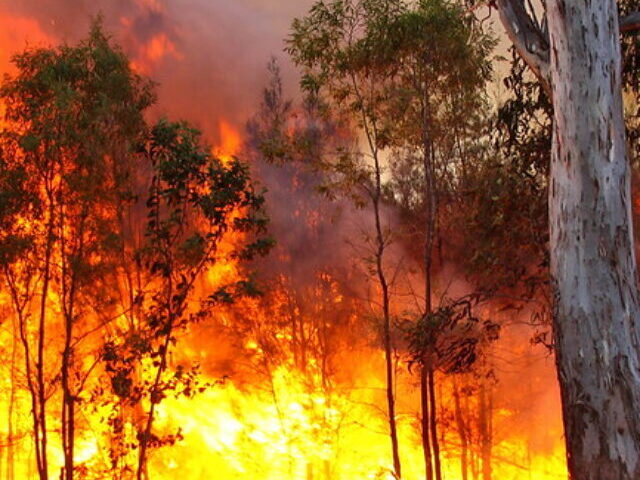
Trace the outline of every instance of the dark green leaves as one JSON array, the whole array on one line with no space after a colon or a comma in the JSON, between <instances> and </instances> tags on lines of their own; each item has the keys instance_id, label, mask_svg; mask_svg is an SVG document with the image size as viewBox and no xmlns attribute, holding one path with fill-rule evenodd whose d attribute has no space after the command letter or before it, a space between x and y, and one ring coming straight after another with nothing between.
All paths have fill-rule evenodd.
<instances>
[{"instance_id":1,"label":"dark green leaves","mask_svg":"<svg viewBox=\"0 0 640 480\"><path fill-rule=\"evenodd\" d=\"M248 167L236 159L224 163L210 154L209 149L201 144L200 133L183 122L170 122L162 120L152 128L144 152L153 167L154 174L147 204L148 210L147 236L148 240L148 253L154 258L171 258L169 270L180 267L175 265L175 260L179 257L191 267L201 266L216 260L217 246L226 232L235 231L249 237L254 234L262 235L266 228L267 220L263 212L264 198L255 192L250 177ZM247 242L243 248L244 239L238 238L238 249L231 256L251 258L256 250L254 244ZM267 239L258 242L260 253L266 253Z\"/></svg>"}]
</instances>

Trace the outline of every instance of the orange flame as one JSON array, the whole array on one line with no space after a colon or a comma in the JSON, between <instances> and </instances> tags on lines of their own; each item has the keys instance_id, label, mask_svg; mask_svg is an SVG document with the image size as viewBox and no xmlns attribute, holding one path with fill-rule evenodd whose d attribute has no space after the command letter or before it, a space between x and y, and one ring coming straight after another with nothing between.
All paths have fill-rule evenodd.
<instances>
[{"instance_id":1,"label":"orange flame","mask_svg":"<svg viewBox=\"0 0 640 480\"><path fill-rule=\"evenodd\" d=\"M240 151L243 143L240 133L230 123L223 119L219 121L218 128L220 141L220 145L212 149L212 154L218 157L225 164L229 163L235 155L236 156Z\"/></svg>"},{"instance_id":2,"label":"orange flame","mask_svg":"<svg viewBox=\"0 0 640 480\"><path fill-rule=\"evenodd\" d=\"M138 47L133 59L130 63L133 70L141 74L150 74L158 63L168 58L179 60L183 58L182 54L178 51L176 46L165 33L159 33L143 44Z\"/></svg>"}]
</instances>

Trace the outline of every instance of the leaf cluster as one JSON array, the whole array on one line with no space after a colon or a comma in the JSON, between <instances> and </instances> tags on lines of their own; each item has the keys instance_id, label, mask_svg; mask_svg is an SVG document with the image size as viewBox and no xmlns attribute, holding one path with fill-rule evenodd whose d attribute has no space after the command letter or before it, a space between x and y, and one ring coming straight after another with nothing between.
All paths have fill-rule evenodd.
<instances>
[{"instance_id":1,"label":"leaf cluster","mask_svg":"<svg viewBox=\"0 0 640 480\"><path fill-rule=\"evenodd\" d=\"M406 333L410 358L409 365L410 370L416 364L434 369L438 369L447 374L465 373L474 365L482 344L494 341L498 339L500 329L499 325L489 320L480 321L474 314L474 309L478 304L481 297L473 295L468 297L446 302L428 314L424 315L414 322L407 322Z\"/></svg>"}]
</instances>

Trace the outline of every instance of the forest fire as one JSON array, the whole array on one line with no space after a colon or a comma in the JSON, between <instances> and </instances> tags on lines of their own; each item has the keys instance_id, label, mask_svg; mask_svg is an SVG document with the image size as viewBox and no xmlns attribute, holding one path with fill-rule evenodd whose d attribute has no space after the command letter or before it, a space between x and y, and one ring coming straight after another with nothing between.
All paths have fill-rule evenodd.
<instances>
[{"instance_id":1,"label":"forest fire","mask_svg":"<svg viewBox=\"0 0 640 480\"><path fill-rule=\"evenodd\" d=\"M477 11L488 7L464 0L305 1L277 9L260 0L215 3L193 0L178 7L166 0L99 2L104 11L76 12L58 3L42 8L35 2L0 7L0 72L5 75L0 86L0 412L0 480L167 480L171 479L334 480L567 480L594 480L587 473L575 409L597 395L572 401L559 355L558 341L573 333L555 308L564 299L553 280L565 265L553 246L580 235L551 233L548 203L553 108L545 95L552 90L537 57L515 55L504 80L495 72L497 40ZM538 9L505 0L497 4L503 18L523 14L542 32ZM616 344L616 369L635 368L630 354ZM617 252L600 233L596 260ZM612 339L592 343L596 360L607 356ZM494 101L490 93L499 80L506 86L505 98ZM287 60L268 58L284 41ZM631 142L640 139L635 118L630 120ZM622 84L628 98L635 98L636 84ZM290 99L286 92L294 78L300 80ZM626 428L613 433L623 446ZM622 220L615 241L629 228ZM597 472L614 471L603 461ZM606 190L595 180L595 195Z\"/></svg>"},{"instance_id":2,"label":"forest fire","mask_svg":"<svg viewBox=\"0 0 640 480\"><path fill-rule=\"evenodd\" d=\"M322 344L323 327L335 319L360 329L368 313L355 307L341 283L327 274L318 274L317 284L296 300L290 278L280 277L265 298L244 300L220 313L214 324L197 324L179 336L180 349L173 354L172 365L197 361L203 369L199 383L213 385L193 397L165 399L158 408L154 430L173 439L149 458L148 478L169 479L178 475L191 479L219 478L292 479L319 479L394 478L388 450L384 406L384 358L379 348L369 345L370 340L351 339L354 343L344 351L335 351ZM555 393L549 394L550 358L528 354L527 337L523 332L514 338L504 338L495 348L503 354L528 357L531 365L517 371L518 379L497 373L484 387L493 399L488 413L490 420L491 465L493 478L551 480L566 477ZM460 426L454 423L463 420L467 439L468 478L483 478L479 416L483 414L477 398L478 379L471 376L438 380L442 420L443 475L447 478L460 478ZM21 382L20 351L11 322L2 329L2 350L10 354L11 362L5 363L2 412L10 412L2 423L2 479L36 478L30 434L28 397ZM109 469L108 403L87 406L76 440L75 461L83 478L106 478L102 472ZM399 433L406 479L423 477L415 377L398 361ZM208 269L196 289L210 292L238 277L237 262L225 262ZM222 119L220 123L221 145L212 149L226 163L241 152L241 135ZM52 435L50 441L49 475L54 478L65 463L59 439ZM52 293L48 302L51 311L59 311L60 299ZM56 431L57 415L53 407L49 414L51 430ZM5 292L2 299L3 310L9 313L11 300ZM229 247L238 238L233 235L222 242L222 250ZM99 350L100 336L96 336L88 350ZM47 355L57 359L54 344ZM126 290L126 277L118 289ZM86 363L91 364L96 357L87 356ZM103 373L93 380L100 384ZM238 335L234 343L228 335ZM538 446L531 444L536 434ZM526 381L519 380L525 371Z\"/></svg>"}]
</instances>

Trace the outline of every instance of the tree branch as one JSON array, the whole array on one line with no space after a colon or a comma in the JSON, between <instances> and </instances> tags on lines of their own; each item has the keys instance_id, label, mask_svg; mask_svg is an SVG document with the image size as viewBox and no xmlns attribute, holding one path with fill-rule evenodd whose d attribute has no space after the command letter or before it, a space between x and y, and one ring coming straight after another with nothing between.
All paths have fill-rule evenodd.
<instances>
[{"instance_id":1,"label":"tree branch","mask_svg":"<svg viewBox=\"0 0 640 480\"><path fill-rule=\"evenodd\" d=\"M501 21L509 38L523 59L538 78L547 94L551 97L550 75L549 68L550 56L548 34L540 29L525 8L523 0L496 0L489 3L497 7ZM640 30L640 11L636 11L619 18L620 33L630 33Z\"/></svg>"},{"instance_id":2,"label":"tree branch","mask_svg":"<svg viewBox=\"0 0 640 480\"><path fill-rule=\"evenodd\" d=\"M620 18L619 24L621 33L627 33L636 31L640 29L640 12L636 11L624 16Z\"/></svg>"},{"instance_id":3,"label":"tree branch","mask_svg":"<svg viewBox=\"0 0 640 480\"><path fill-rule=\"evenodd\" d=\"M546 93L551 97L549 65L549 40L537 26L527 11L522 0L496 0L496 5L498 9L501 21L508 36L519 53L540 81Z\"/></svg>"}]
</instances>

